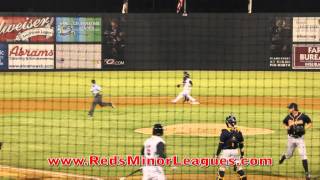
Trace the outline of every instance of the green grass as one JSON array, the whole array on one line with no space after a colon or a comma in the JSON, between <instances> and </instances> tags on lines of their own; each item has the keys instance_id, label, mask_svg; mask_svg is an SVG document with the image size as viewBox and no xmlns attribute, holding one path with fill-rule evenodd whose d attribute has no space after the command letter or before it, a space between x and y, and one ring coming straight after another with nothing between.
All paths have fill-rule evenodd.
<instances>
[{"instance_id":1,"label":"green grass","mask_svg":"<svg viewBox=\"0 0 320 180\"><path fill-rule=\"evenodd\" d=\"M13 72L0 72L0 84L3 84L0 98L7 98L58 97L85 97L90 96L89 88L91 79L96 79L98 84L104 87L105 93L114 96L175 96L179 90L174 86L182 80L182 72L178 71L158 71L152 72L148 71L112 72L104 72L99 71L95 72L39 72L29 73L23 72L19 73ZM200 96L254 96L299 97L320 97L320 82L320 72L270 72L244 71L240 72L236 71L190 71L194 83L193 94Z\"/></svg>"},{"instance_id":2,"label":"green grass","mask_svg":"<svg viewBox=\"0 0 320 180\"><path fill-rule=\"evenodd\" d=\"M0 152L0 164L13 166L83 174L99 176L108 176L123 175L131 171L133 167L49 167L46 160L49 157L87 157L91 154L106 156L115 155L139 154L143 141L149 136L133 132L136 128L151 127L155 122L160 122L166 125L181 123L222 123L228 113L233 112L237 115L241 126L255 127L273 129L274 133L269 135L245 136L246 146L246 156L269 157L274 158L274 165L270 167L248 167L247 171L252 174L269 174L289 176L302 176L304 171L297 151L294 157L280 166L277 163L280 154L286 150L286 132L281 126L281 122L287 112L285 108L227 105L217 107L195 106L175 106L169 105L121 106L116 109L105 108L96 112L93 120L87 120L87 110L71 111L56 111L17 113L1 115L0 128L0 139L5 142L5 146ZM0 73L1 92L0 99L8 99L52 97L89 97L90 80L94 78L104 89L105 94L113 96L175 96L179 89L175 88L175 84L181 81L181 72L155 71L157 72L94 72ZM193 90L194 96L258 96L309 97L320 98L320 73L310 72L254 72L198 71L191 73L195 86ZM177 136L166 136L167 152L170 155L197 157L209 157L217 150L218 138L212 138ZM311 171L315 174L320 174L320 131L319 110L300 108L314 119L314 128L307 132L306 139L307 149ZM215 173L216 168L212 167L207 169L191 167L178 168L177 173Z\"/></svg>"}]
</instances>

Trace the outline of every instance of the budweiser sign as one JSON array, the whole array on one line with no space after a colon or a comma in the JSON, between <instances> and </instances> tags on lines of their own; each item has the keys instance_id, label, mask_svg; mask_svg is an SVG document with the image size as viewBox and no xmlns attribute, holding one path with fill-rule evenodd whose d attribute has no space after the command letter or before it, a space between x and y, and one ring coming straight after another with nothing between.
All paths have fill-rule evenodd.
<instances>
[{"instance_id":1,"label":"budweiser sign","mask_svg":"<svg viewBox=\"0 0 320 180\"><path fill-rule=\"evenodd\" d=\"M53 42L54 30L54 18L52 17L0 17L0 41L11 42L17 41L38 42Z\"/></svg>"},{"instance_id":2,"label":"budweiser sign","mask_svg":"<svg viewBox=\"0 0 320 180\"><path fill-rule=\"evenodd\" d=\"M9 69L53 69L54 67L54 45L50 44L9 44L8 54L9 64Z\"/></svg>"}]
</instances>

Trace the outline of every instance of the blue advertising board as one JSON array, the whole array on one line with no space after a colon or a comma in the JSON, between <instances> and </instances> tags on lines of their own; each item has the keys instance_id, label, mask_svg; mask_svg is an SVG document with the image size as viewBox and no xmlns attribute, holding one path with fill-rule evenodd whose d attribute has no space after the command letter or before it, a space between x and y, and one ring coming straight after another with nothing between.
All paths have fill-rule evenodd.
<instances>
[{"instance_id":1,"label":"blue advertising board","mask_svg":"<svg viewBox=\"0 0 320 180\"><path fill-rule=\"evenodd\" d=\"M8 45L6 44L0 44L0 70L4 70L8 69Z\"/></svg>"}]
</instances>

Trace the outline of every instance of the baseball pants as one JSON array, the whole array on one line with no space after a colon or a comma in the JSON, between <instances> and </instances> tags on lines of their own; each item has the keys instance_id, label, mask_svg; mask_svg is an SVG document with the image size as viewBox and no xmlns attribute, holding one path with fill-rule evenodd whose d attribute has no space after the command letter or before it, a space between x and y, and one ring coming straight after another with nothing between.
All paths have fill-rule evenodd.
<instances>
[{"instance_id":1,"label":"baseball pants","mask_svg":"<svg viewBox=\"0 0 320 180\"><path fill-rule=\"evenodd\" d=\"M222 152L220 158L223 158L227 160L232 158L236 159L235 160L236 165L238 163L240 163L239 149L226 149L222 150ZM226 167L227 166L220 166L219 170L221 171L225 171ZM242 166L237 166L237 171L242 170Z\"/></svg>"},{"instance_id":2,"label":"baseball pants","mask_svg":"<svg viewBox=\"0 0 320 180\"><path fill-rule=\"evenodd\" d=\"M189 90L184 90L180 93L179 94L172 102L172 103L176 103L181 99L185 97L191 101L192 102L196 102L196 99L195 99L190 95L191 91Z\"/></svg>"},{"instance_id":3,"label":"baseball pants","mask_svg":"<svg viewBox=\"0 0 320 180\"><path fill-rule=\"evenodd\" d=\"M143 176L142 180L164 180L166 179L165 176L164 172L162 167L156 166L147 166L143 167Z\"/></svg>"},{"instance_id":4,"label":"baseball pants","mask_svg":"<svg viewBox=\"0 0 320 180\"><path fill-rule=\"evenodd\" d=\"M94 98L94 100L93 101L89 112L88 115L93 116L93 115L96 105L99 105L101 107L108 106L112 106L112 103L110 102L103 102L102 100L102 96L101 94L97 94Z\"/></svg>"},{"instance_id":5,"label":"baseball pants","mask_svg":"<svg viewBox=\"0 0 320 180\"><path fill-rule=\"evenodd\" d=\"M306 150L306 148L304 140L304 136L296 138L288 135L287 151L286 151L285 155L287 159L288 159L292 157L295 149L298 148L299 153L302 160L303 160L307 159Z\"/></svg>"}]
</instances>

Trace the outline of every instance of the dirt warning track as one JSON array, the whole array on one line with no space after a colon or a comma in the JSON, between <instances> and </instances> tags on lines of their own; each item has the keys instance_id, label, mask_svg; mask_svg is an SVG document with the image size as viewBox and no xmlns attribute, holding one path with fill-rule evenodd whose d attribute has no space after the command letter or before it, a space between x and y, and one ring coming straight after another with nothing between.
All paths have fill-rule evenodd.
<instances>
[{"instance_id":1,"label":"dirt warning track","mask_svg":"<svg viewBox=\"0 0 320 180\"><path fill-rule=\"evenodd\" d=\"M90 176L73 174L67 173L56 172L41 170L34 169L20 168L13 167L0 165L0 179L6 178L10 179L21 180L103 180L103 178Z\"/></svg>"},{"instance_id":2,"label":"dirt warning track","mask_svg":"<svg viewBox=\"0 0 320 180\"><path fill-rule=\"evenodd\" d=\"M5 166L0 165L0 179L25 180L119 180L121 177L97 177L84 175L80 175L67 173L54 172L50 171L33 169L20 168ZM169 174L165 176L167 180L210 180L215 179L216 174ZM285 177L278 176L260 175L248 175L248 179L261 180L302 180L305 178ZM238 179L238 175L226 175L224 179L227 180L233 180ZM125 179L127 180L140 180L143 178L140 176L132 176Z\"/></svg>"},{"instance_id":3,"label":"dirt warning track","mask_svg":"<svg viewBox=\"0 0 320 180\"><path fill-rule=\"evenodd\" d=\"M92 99L93 98L53 98L41 99L4 99L0 100L0 114L14 113L23 112L44 111L61 110L85 110L89 109ZM284 107L291 102L296 102L300 105L305 109L313 109L320 110L320 98L295 98L273 97L199 97L200 106L212 106L235 105L260 106L261 107ZM174 104L170 103L173 97L112 97L110 101L114 103L117 106L144 105L163 105L167 106L180 105L188 106L189 104L185 103L185 104L180 103ZM110 99L105 98L105 102Z\"/></svg>"},{"instance_id":4,"label":"dirt warning track","mask_svg":"<svg viewBox=\"0 0 320 180\"><path fill-rule=\"evenodd\" d=\"M169 180L213 180L217 177L216 176L215 174L176 174L172 175L166 175L166 179ZM305 178L287 177L278 176L260 175L248 175L248 179L251 180L305 180ZM224 179L225 180L237 180L240 178L236 175L226 175ZM140 180L142 179L141 176L135 176L131 177L126 179L127 180Z\"/></svg>"}]
</instances>

